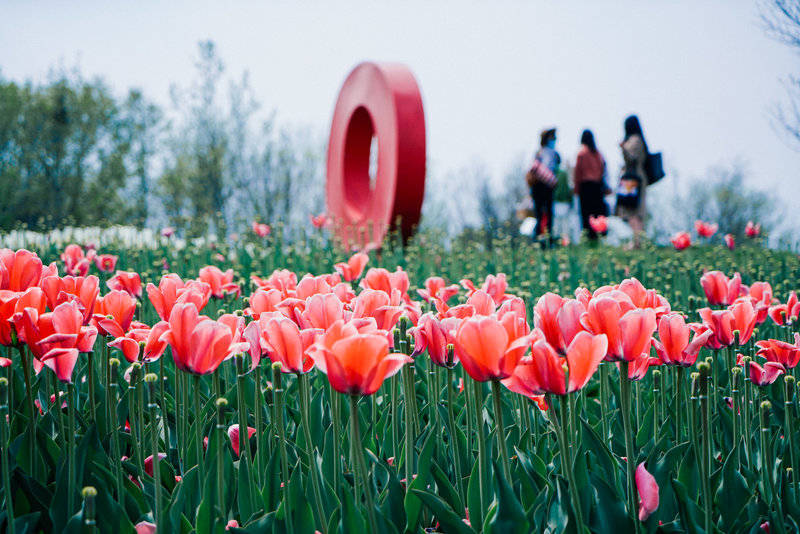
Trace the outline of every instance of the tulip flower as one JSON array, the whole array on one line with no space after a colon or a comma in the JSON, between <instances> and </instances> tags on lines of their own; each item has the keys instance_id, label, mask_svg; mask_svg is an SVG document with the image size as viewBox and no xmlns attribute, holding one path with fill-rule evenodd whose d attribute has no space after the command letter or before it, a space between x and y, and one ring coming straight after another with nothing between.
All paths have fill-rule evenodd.
<instances>
[{"instance_id":1,"label":"tulip flower","mask_svg":"<svg viewBox=\"0 0 800 534\"><path fill-rule=\"evenodd\" d=\"M362 252L358 252L349 258L346 263L338 263L334 265L335 270L339 273L346 282L351 282L359 278L362 274L366 265L369 260L369 256Z\"/></svg>"},{"instance_id":2,"label":"tulip flower","mask_svg":"<svg viewBox=\"0 0 800 534\"><path fill-rule=\"evenodd\" d=\"M603 235L607 234L608 228L608 218L602 215L596 216L593 215L589 217L589 225L592 230L598 234Z\"/></svg>"},{"instance_id":3,"label":"tulip flower","mask_svg":"<svg viewBox=\"0 0 800 534\"><path fill-rule=\"evenodd\" d=\"M732 234L728 233L723 238L726 245L729 249L730 250L734 250L736 246L734 237Z\"/></svg>"},{"instance_id":4,"label":"tulip flower","mask_svg":"<svg viewBox=\"0 0 800 534\"><path fill-rule=\"evenodd\" d=\"M233 269L229 269L224 272L215 266L207 266L200 269L198 280L208 284L211 288L211 295L216 298L222 298L229 293L236 293L237 297L241 291L239 284L232 283L234 274Z\"/></svg>"},{"instance_id":5,"label":"tulip flower","mask_svg":"<svg viewBox=\"0 0 800 534\"><path fill-rule=\"evenodd\" d=\"M734 330L739 332L738 339L739 345L743 345L749 341L755 327L757 318L755 310L751 301L748 297L738 300L729 308L733 316L732 326Z\"/></svg>"},{"instance_id":6,"label":"tulip flower","mask_svg":"<svg viewBox=\"0 0 800 534\"><path fill-rule=\"evenodd\" d=\"M757 355L763 357L768 361L778 363L785 367L790 369L796 367L800 359L800 334L794 333L795 344L791 344L780 340L772 339L758 341L754 344L758 347Z\"/></svg>"},{"instance_id":7,"label":"tulip flower","mask_svg":"<svg viewBox=\"0 0 800 534\"><path fill-rule=\"evenodd\" d=\"M146 521L141 521L135 525L135 530L136 534L156 534L156 524Z\"/></svg>"},{"instance_id":8,"label":"tulip flower","mask_svg":"<svg viewBox=\"0 0 800 534\"><path fill-rule=\"evenodd\" d=\"M707 298L709 304L713 306L722 305L726 306L731 304L740 296L742 288L741 277L738 272L730 279L720 271L709 271L702 276L700 281Z\"/></svg>"},{"instance_id":9,"label":"tulip flower","mask_svg":"<svg viewBox=\"0 0 800 534\"><path fill-rule=\"evenodd\" d=\"M499 273L495 275L487 275L480 289L488 294L493 300L498 306L506 299L512 297L506 293L508 285L505 273ZM471 280L464 279L459 282L468 292L468 296L471 296L477 289L474 285Z\"/></svg>"},{"instance_id":10,"label":"tulip flower","mask_svg":"<svg viewBox=\"0 0 800 534\"><path fill-rule=\"evenodd\" d=\"M536 328L540 329L548 343L559 352L563 354L566 349L566 344L558 322L558 316L565 301L564 298L554 293L548 292L541 296L534 307L534 324Z\"/></svg>"},{"instance_id":11,"label":"tulip flower","mask_svg":"<svg viewBox=\"0 0 800 534\"><path fill-rule=\"evenodd\" d=\"M755 308L757 316L756 323L760 324L764 322L768 316L769 309L773 302L773 291L771 286L768 282L758 281L752 284L748 289L749 296ZM800 311L800 306L798 306L798 311Z\"/></svg>"},{"instance_id":12,"label":"tulip flower","mask_svg":"<svg viewBox=\"0 0 800 534\"><path fill-rule=\"evenodd\" d=\"M440 321L432 313L426 313L419 320L417 326L412 329L415 341L415 345L412 356L415 356L427 350L432 362L441 367L447 367L447 345L454 342L453 333L458 324L459 320L454 318L446 318ZM458 360L456 355L454 361Z\"/></svg>"},{"instance_id":13,"label":"tulip flower","mask_svg":"<svg viewBox=\"0 0 800 534\"><path fill-rule=\"evenodd\" d=\"M30 287L37 285L41 279L43 268L41 259L34 253L25 249L21 249L14 251L10 249L4 248L0 250L0 290L7 290L17 292L26 290Z\"/></svg>"},{"instance_id":14,"label":"tulip flower","mask_svg":"<svg viewBox=\"0 0 800 534\"><path fill-rule=\"evenodd\" d=\"M659 340L653 339L652 343L663 364L687 367L693 365L696 361L699 351L714 333L710 330L700 333L696 333L691 341L689 340L691 329L686 323L682 314L672 312L662 316L658 325Z\"/></svg>"},{"instance_id":15,"label":"tulip flower","mask_svg":"<svg viewBox=\"0 0 800 534\"><path fill-rule=\"evenodd\" d=\"M252 221L252 229L255 234L259 237L263 238L268 236L271 232L271 228L268 224L260 223L256 222L258 221Z\"/></svg>"},{"instance_id":16,"label":"tulip flower","mask_svg":"<svg viewBox=\"0 0 800 534\"><path fill-rule=\"evenodd\" d=\"M65 269L68 275L86 276L90 267L92 258L87 257L81 247L76 244L69 244L61 255L61 259L65 265Z\"/></svg>"},{"instance_id":17,"label":"tulip flower","mask_svg":"<svg viewBox=\"0 0 800 534\"><path fill-rule=\"evenodd\" d=\"M779 376L785 373L785 368L780 363L768 361L763 366L753 361L749 361L749 375L751 382L759 386L765 386L770 385L776 381Z\"/></svg>"},{"instance_id":18,"label":"tulip flower","mask_svg":"<svg viewBox=\"0 0 800 534\"><path fill-rule=\"evenodd\" d=\"M230 440L235 455L237 458L240 454L240 428L239 424L234 424L229 426L227 430L227 434ZM256 429L248 426L247 429L248 439L252 437L256 433Z\"/></svg>"},{"instance_id":19,"label":"tulip flower","mask_svg":"<svg viewBox=\"0 0 800 534\"><path fill-rule=\"evenodd\" d=\"M142 295L142 287L140 277L138 273L129 271L117 271L114 276L109 279L106 283L110 290L125 291L133 297L139 299Z\"/></svg>"},{"instance_id":20,"label":"tulip flower","mask_svg":"<svg viewBox=\"0 0 800 534\"><path fill-rule=\"evenodd\" d=\"M338 320L314 344L310 353L318 369L327 375L331 386L340 393L351 395L371 395L379 389L384 380L396 374L404 364L412 362L411 358L404 354L389 352L389 343L386 334L376 329L361 333L353 324Z\"/></svg>"},{"instance_id":21,"label":"tulip flower","mask_svg":"<svg viewBox=\"0 0 800 534\"><path fill-rule=\"evenodd\" d=\"M244 310L244 314L258 320L261 315L265 313L277 312L279 309L279 305L283 300L281 292L276 289L265 290L258 287L249 298L249 306Z\"/></svg>"},{"instance_id":22,"label":"tulip flower","mask_svg":"<svg viewBox=\"0 0 800 534\"><path fill-rule=\"evenodd\" d=\"M360 284L365 289L369 289L381 291L391 296L394 289L399 291L401 295L406 295L410 285L408 274L398 267L397 271L391 272L383 268L372 268L368 270Z\"/></svg>"},{"instance_id":23,"label":"tulip flower","mask_svg":"<svg viewBox=\"0 0 800 534\"><path fill-rule=\"evenodd\" d=\"M584 331L577 334L567 349L565 357L560 356L547 340L540 336L531 344L531 355L523 358L513 371L512 375L502 382L508 389L527 396L549 393L563 395L582 389L596 371L607 350L607 338L603 334L595 336Z\"/></svg>"},{"instance_id":24,"label":"tulip flower","mask_svg":"<svg viewBox=\"0 0 800 534\"><path fill-rule=\"evenodd\" d=\"M150 362L158 360L163 354L166 348L166 342L160 338L168 329L170 324L165 321L160 321L150 329L144 328L132 329L123 336L116 338L107 344L109 347L116 348L120 350L127 361L131 363L137 361ZM140 344L144 344L140 353Z\"/></svg>"},{"instance_id":25,"label":"tulip flower","mask_svg":"<svg viewBox=\"0 0 800 534\"><path fill-rule=\"evenodd\" d=\"M719 310L713 311L709 308L703 308L697 311L703 322L703 326L695 331L702 332L708 329L714 334L708 338L706 346L716 350L734 343L734 314L729 310Z\"/></svg>"},{"instance_id":26,"label":"tulip flower","mask_svg":"<svg viewBox=\"0 0 800 534\"><path fill-rule=\"evenodd\" d=\"M10 346L13 340L12 331L12 326L14 318L20 316L25 308L32 308L36 310L39 315L44 314L46 307L46 302L43 291L38 287L33 286L22 292L17 292L6 290L0 290L0 345Z\"/></svg>"},{"instance_id":27,"label":"tulip flower","mask_svg":"<svg viewBox=\"0 0 800 534\"><path fill-rule=\"evenodd\" d=\"M659 503L659 488L654 477L646 470L644 461L637 466L635 477L635 481L639 498L639 510L638 517L640 521L646 521L649 516L658 509Z\"/></svg>"},{"instance_id":28,"label":"tulip flower","mask_svg":"<svg viewBox=\"0 0 800 534\"><path fill-rule=\"evenodd\" d=\"M143 463L145 472L151 477L154 477L154 471L153 467L154 459L153 455L149 455L149 456L145 458ZM165 459L167 455L164 453L158 453L159 460Z\"/></svg>"},{"instance_id":29,"label":"tulip flower","mask_svg":"<svg viewBox=\"0 0 800 534\"><path fill-rule=\"evenodd\" d=\"M344 303L333 293L315 295L307 299L305 303L305 308L301 314L304 323L304 327L316 328L325 330L338 320L345 319L345 310Z\"/></svg>"},{"instance_id":30,"label":"tulip flower","mask_svg":"<svg viewBox=\"0 0 800 534\"><path fill-rule=\"evenodd\" d=\"M745 235L749 238L755 238L759 236L761 228L759 223L758 225L752 221L748 221L745 228Z\"/></svg>"},{"instance_id":31,"label":"tulip flower","mask_svg":"<svg viewBox=\"0 0 800 534\"><path fill-rule=\"evenodd\" d=\"M197 375L209 374L215 371L221 362L233 354L246 351L250 345L246 342L232 344L233 337L230 328L224 324L212 320L199 314L195 305L191 303L174 305L169 320L169 329L162 335L161 340L166 341L171 347L176 367L184 371Z\"/></svg>"},{"instance_id":32,"label":"tulip flower","mask_svg":"<svg viewBox=\"0 0 800 534\"><path fill-rule=\"evenodd\" d=\"M322 213L317 215L310 215L310 220L313 227L317 229L321 229L326 226L328 222L328 218L326 214Z\"/></svg>"},{"instance_id":33,"label":"tulip flower","mask_svg":"<svg viewBox=\"0 0 800 534\"><path fill-rule=\"evenodd\" d=\"M716 233L718 229L718 225L715 223L711 223L705 222L701 220L697 220L695 223L695 229L697 233L700 237L706 238L710 238Z\"/></svg>"},{"instance_id":34,"label":"tulip flower","mask_svg":"<svg viewBox=\"0 0 800 534\"><path fill-rule=\"evenodd\" d=\"M465 371L476 381L501 380L509 377L527 349L529 342L527 336L517 336L516 314L506 314L502 320L492 316L476 316L463 320L456 332L455 341L456 351Z\"/></svg>"},{"instance_id":35,"label":"tulip flower","mask_svg":"<svg viewBox=\"0 0 800 534\"><path fill-rule=\"evenodd\" d=\"M426 302L430 302L435 299L445 303L451 298L459 292L459 286L455 284L447 285L444 279L437 276L426 278L425 285L425 289L418 289L417 292Z\"/></svg>"},{"instance_id":36,"label":"tulip flower","mask_svg":"<svg viewBox=\"0 0 800 534\"><path fill-rule=\"evenodd\" d=\"M796 292L792 290L786 304L780 304L769 307L768 314L775 324L779 326L788 325L794 323L800 316L800 302L797 297Z\"/></svg>"},{"instance_id":37,"label":"tulip flower","mask_svg":"<svg viewBox=\"0 0 800 534\"><path fill-rule=\"evenodd\" d=\"M115 270L118 259L118 256L109 254L99 254L94 258L94 262L98 270L102 272L112 272Z\"/></svg>"},{"instance_id":38,"label":"tulip flower","mask_svg":"<svg viewBox=\"0 0 800 534\"><path fill-rule=\"evenodd\" d=\"M401 306L397 305L393 306L387 293L379 290L364 289L351 304L353 309L352 317L355 319L367 317L372 317L376 320L377 326L380 330L390 331L394 328L401 315L403 310Z\"/></svg>"},{"instance_id":39,"label":"tulip flower","mask_svg":"<svg viewBox=\"0 0 800 534\"><path fill-rule=\"evenodd\" d=\"M162 320L168 320L173 306L178 302L183 303L189 302L194 303L198 310L203 310L211 295L211 287L208 283L190 280L185 283L177 274L171 273L162 276L157 287L151 283L147 284L146 290L148 297L157 313Z\"/></svg>"},{"instance_id":40,"label":"tulip flower","mask_svg":"<svg viewBox=\"0 0 800 534\"><path fill-rule=\"evenodd\" d=\"M680 251L685 249L691 246L691 238L687 232L677 232L670 240L670 241L676 250Z\"/></svg>"},{"instance_id":41,"label":"tulip flower","mask_svg":"<svg viewBox=\"0 0 800 534\"><path fill-rule=\"evenodd\" d=\"M85 324L89 323L94 313L99 292L99 279L93 275L84 277L62 276L45 276L40 283L41 287L47 299L47 305L51 310L60 304L69 300L77 301L82 309Z\"/></svg>"},{"instance_id":42,"label":"tulip flower","mask_svg":"<svg viewBox=\"0 0 800 534\"><path fill-rule=\"evenodd\" d=\"M104 296L97 299L94 317L94 322L102 335L110 335L114 337L122 337L128 330L132 322L134 314L136 310L136 299L126 292L117 290L113 290Z\"/></svg>"},{"instance_id":43,"label":"tulip flower","mask_svg":"<svg viewBox=\"0 0 800 534\"><path fill-rule=\"evenodd\" d=\"M300 330L296 323L285 317L278 315L259 322L261 338L261 344L271 361L280 363L282 372L299 374L308 372L314 367L314 361L308 354L309 349L315 340L315 333L314 329Z\"/></svg>"}]
</instances>

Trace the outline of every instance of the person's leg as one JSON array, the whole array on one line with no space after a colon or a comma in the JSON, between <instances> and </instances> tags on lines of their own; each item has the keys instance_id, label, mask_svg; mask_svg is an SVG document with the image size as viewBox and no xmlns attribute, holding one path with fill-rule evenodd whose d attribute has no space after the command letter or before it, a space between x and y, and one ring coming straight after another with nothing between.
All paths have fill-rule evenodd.
<instances>
[{"instance_id":1,"label":"person's leg","mask_svg":"<svg viewBox=\"0 0 800 534\"><path fill-rule=\"evenodd\" d=\"M635 215L630 217L629 224L633 232L633 236L632 247L636 249L640 248L641 244L641 236L643 232L643 224L642 220L639 216Z\"/></svg>"},{"instance_id":2,"label":"person's leg","mask_svg":"<svg viewBox=\"0 0 800 534\"><path fill-rule=\"evenodd\" d=\"M554 191L550 190L548 193L545 204L545 212L547 227L547 232L549 241L551 245L556 241L553 235L553 230L554 226L553 222L554 216Z\"/></svg>"},{"instance_id":3,"label":"person's leg","mask_svg":"<svg viewBox=\"0 0 800 534\"><path fill-rule=\"evenodd\" d=\"M592 211L591 199L585 193L581 193L580 197L580 205L582 228L589 240L595 240L597 237L597 233L590 227L590 216L594 214Z\"/></svg>"}]
</instances>

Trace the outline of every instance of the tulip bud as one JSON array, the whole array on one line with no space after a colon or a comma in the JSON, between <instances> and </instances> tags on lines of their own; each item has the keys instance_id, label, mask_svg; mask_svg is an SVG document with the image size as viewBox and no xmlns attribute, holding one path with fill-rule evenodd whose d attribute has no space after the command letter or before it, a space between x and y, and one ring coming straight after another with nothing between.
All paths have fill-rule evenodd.
<instances>
[{"instance_id":1,"label":"tulip bud","mask_svg":"<svg viewBox=\"0 0 800 534\"><path fill-rule=\"evenodd\" d=\"M8 399L8 383L9 385L8 379L4 377L0 377L0 405L4 410L7 409Z\"/></svg>"},{"instance_id":2,"label":"tulip bud","mask_svg":"<svg viewBox=\"0 0 800 534\"><path fill-rule=\"evenodd\" d=\"M690 388L691 394L691 400L697 400L699 391L700 373L696 372L692 372L690 376L691 380L691 384Z\"/></svg>"},{"instance_id":3,"label":"tulip bud","mask_svg":"<svg viewBox=\"0 0 800 534\"><path fill-rule=\"evenodd\" d=\"M271 367L272 369L273 381L273 386L276 392L282 392L282 388L281 385L282 381L281 364L280 362L274 362Z\"/></svg>"},{"instance_id":4,"label":"tulip bud","mask_svg":"<svg viewBox=\"0 0 800 534\"><path fill-rule=\"evenodd\" d=\"M400 349L400 331L398 328L394 328L392 332L393 336L393 345L397 351Z\"/></svg>"},{"instance_id":5,"label":"tulip bud","mask_svg":"<svg viewBox=\"0 0 800 534\"><path fill-rule=\"evenodd\" d=\"M446 347L446 364L448 368L454 368L454 344L450 343Z\"/></svg>"},{"instance_id":6,"label":"tulip bud","mask_svg":"<svg viewBox=\"0 0 800 534\"><path fill-rule=\"evenodd\" d=\"M267 385L267 386L264 391L265 399L265 401L270 408L274 404L273 393L273 389L272 385Z\"/></svg>"},{"instance_id":7,"label":"tulip bud","mask_svg":"<svg viewBox=\"0 0 800 534\"><path fill-rule=\"evenodd\" d=\"M243 297L243 303L245 307L249 306L250 297Z\"/></svg>"},{"instance_id":8,"label":"tulip bud","mask_svg":"<svg viewBox=\"0 0 800 534\"><path fill-rule=\"evenodd\" d=\"M731 368L731 375L732 393L738 393L742 377L742 370L739 366Z\"/></svg>"},{"instance_id":9,"label":"tulip bud","mask_svg":"<svg viewBox=\"0 0 800 534\"><path fill-rule=\"evenodd\" d=\"M217 316L219 317L225 314L226 313L225 310L221 309L219 310L217 310Z\"/></svg>"},{"instance_id":10,"label":"tulip bud","mask_svg":"<svg viewBox=\"0 0 800 534\"><path fill-rule=\"evenodd\" d=\"M234 314L238 317L242 317L243 315L243 310L239 309L238 309L234 311Z\"/></svg>"},{"instance_id":11,"label":"tulip bud","mask_svg":"<svg viewBox=\"0 0 800 534\"><path fill-rule=\"evenodd\" d=\"M760 403L760 412L762 424L762 431L769 431L769 420L771 408L771 402L766 400Z\"/></svg>"},{"instance_id":12,"label":"tulip bud","mask_svg":"<svg viewBox=\"0 0 800 534\"><path fill-rule=\"evenodd\" d=\"M153 373L149 373L145 375L144 380L148 388L148 409L155 409L158 407L157 400L156 387L158 380L158 376Z\"/></svg>"},{"instance_id":13,"label":"tulip bud","mask_svg":"<svg viewBox=\"0 0 800 534\"><path fill-rule=\"evenodd\" d=\"M134 362L131 366L130 380L129 387L134 389L137 384L142 367L139 362Z\"/></svg>"},{"instance_id":14,"label":"tulip bud","mask_svg":"<svg viewBox=\"0 0 800 534\"><path fill-rule=\"evenodd\" d=\"M653 388L656 392L661 390L661 378L662 380L661 371L657 369L653 371L653 381L654 385Z\"/></svg>"},{"instance_id":15,"label":"tulip bud","mask_svg":"<svg viewBox=\"0 0 800 534\"><path fill-rule=\"evenodd\" d=\"M95 501L97 494L96 488L92 486L82 488L81 495L84 500L84 523L86 526L93 527L96 525L95 516Z\"/></svg>"}]
</instances>

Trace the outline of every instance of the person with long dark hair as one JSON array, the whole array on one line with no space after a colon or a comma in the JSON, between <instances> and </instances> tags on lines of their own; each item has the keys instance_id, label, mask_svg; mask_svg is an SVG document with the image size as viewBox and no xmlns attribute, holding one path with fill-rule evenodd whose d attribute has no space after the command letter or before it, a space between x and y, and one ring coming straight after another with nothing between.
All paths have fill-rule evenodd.
<instances>
[{"instance_id":1,"label":"person with long dark hair","mask_svg":"<svg viewBox=\"0 0 800 534\"><path fill-rule=\"evenodd\" d=\"M617 198L616 214L629 224L633 232L632 248L639 248L642 235L644 231L644 223L646 215L646 197L647 179L645 168L648 152L647 146L640 123L636 115L629 115L624 122L624 138L620 145L624 161Z\"/></svg>"},{"instance_id":2,"label":"person with long dark hair","mask_svg":"<svg viewBox=\"0 0 800 534\"><path fill-rule=\"evenodd\" d=\"M598 236L597 232L590 226L590 216L608 216L608 208L604 198L607 193L605 178L606 165L603 157L597 148L593 134L590 130L586 129L582 133L580 140L581 147L577 156L573 174L574 192L579 197L582 226L590 240L596 240Z\"/></svg>"},{"instance_id":3,"label":"person with long dark hair","mask_svg":"<svg viewBox=\"0 0 800 534\"><path fill-rule=\"evenodd\" d=\"M534 205L534 213L536 220L535 234L537 238L546 235L547 239L542 243L544 247L554 242L552 233L554 212L553 208L554 190L557 182L556 177L560 164L561 158L555 149L556 137L556 128L550 128L542 131L540 135L540 146L534 156L534 161L530 171L528 172L527 179Z\"/></svg>"}]
</instances>

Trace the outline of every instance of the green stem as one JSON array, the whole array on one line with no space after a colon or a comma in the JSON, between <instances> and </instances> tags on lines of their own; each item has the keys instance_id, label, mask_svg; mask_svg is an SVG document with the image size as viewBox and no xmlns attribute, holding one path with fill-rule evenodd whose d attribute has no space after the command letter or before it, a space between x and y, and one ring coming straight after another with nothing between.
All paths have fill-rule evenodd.
<instances>
[{"instance_id":1,"label":"green stem","mask_svg":"<svg viewBox=\"0 0 800 534\"><path fill-rule=\"evenodd\" d=\"M202 431L203 424L200 397L200 387L201 375L193 375L194 387L193 397L194 401L195 431L195 445L196 463L198 471L198 495L202 494L202 490L204 482L203 442Z\"/></svg>"},{"instance_id":2,"label":"green stem","mask_svg":"<svg viewBox=\"0 0 800 534\"><path fill-rule=\"evenodd\" d=\"M703 467L702 478L704 501L705 532L712 532L712 517L713 497L711 494L710 475L711 463L711 445L709 407L709 376L705 370L711 367L704 363L700 368L700 393L699 397L701 417L702 445L702 463Z\"/></svg>"},{"instance_id":3,"label":"green stem","mask_svg":"<svg viewBox=\"0 0 800 534\"><path fill-rule=\"evenodd\" d=\"M448 417L448 432L453 455L453 462L456 480L456 489L462 502L466 502L463 486L463 479L461 469L461 456L459 450L459 444L455 429L454 409L455 397L453 381L454 379L454 373L452 368L447 368L447 375Z\"/></svg>"},{"instance_id":4,"label":"green stem","mask_svg":"<svg viewBox=\"0 0 800 534\"><path fill-rule=\"evenodd\" d=\"M67 438L68 446L68 484L67 511L68 518L72 516L74 512L75 492L75 442L76 438L75 431L75 424L76 416L74 392L74 385L68 382L67 386L69 415L68 420L68 434Z\"/></svg>"},{"instance_id":5,"label":"green stem","mask_svg":"<svg viewBox=\"0 0 800 534\"><path fill-rule=\"evenodd\" d=\"M8 387L9 381L4 377L0 379L0 466L2 473L2 479L6 513L7 527L6 531L10 534L15 534L15 519L14 514L10 479L9 458L10 432L9 425L7 418L9 412L8 397Z\"/></svg>"},{"instance_id":6,"label":"green stem","mask_svg":"<svg viewBox=\"0 0 800 534\"><path fill-rule=\"evenodd\" d=\"M500 384L499 380L491 380L492 395L495 421L495 432L501 459L502 460L504 475L507 481L511 483L511 476L510 461L505 436L505 429L503 421L502 402Z\"/></svg>"},{"instance_id":7,"label":"green stem","mask_svg":"<svg viewBox=\"0 0 800 534\"><path fill-rule=\"evenodd\" d=\"M255 461L255 469L258 486L260 487L262 483L262 477L261 470L264 463L262 445L263 421L263 409L264 401L261 386L261 370L260 366L256 366L253 373L254 381L254 395L255 401L254 418L254 422L256 430L256 447L257 451Z\"/></svg>"},{"instance_id":8,"label":"green stem","mask_svg":"<svg viewBox=\"0 0 800 534\"><path fill-rule=\"evenodd\" d=\"M284 500L284 512L287 526L287 530L290 534L294 532L292 517L293 508L290 502L289 483L288 455L287 450L284 424L283 420L284 404L284 391L281 384L281 372L278 363L278 369L273 368L273 378L275 401L276 422L275 424L278 434L279 449L281 458L281 464L283 488Z\"/></svg>"},{"instance_id":9,"label":"green stem","mask_svg":"<svg viewBox=\"0 0 800 534\"><path fill-rule=\"evenodd\" d=\"M399 376L395 374L390 380L391 411L392 423L392 453L396 462L398 461L399 451L399 397Z\"/></svg>"},{"instance_id":10,"label":"green stem","mask_svg":"<svg viewBox=\"0 0 800 534\"><path fill-rule=\"evenodd\" d=\"M225 499L224 464L224 457L223 442L226 431L224 413L224 409L228 401L224 398L218 398L216 402L217 410L217 417L215 437L215 442L218 456L216 464L217 490L217 499L221 517L224 522L227 510ZM242 434L242 430L240 425L240 437ZM240 453L243 451L240 444Z\"/></svg>"},{"instance_id":11,"label":"green stem","mask_svg":"<svg viewBox=\"0 0 800 534\"><path fill-rule=\"evenodd\" d=\"M306 445L306 452L308 459L308 467L313 489L316 518L322 530L323 534L327 534L327 524L321 498L320 482L318 478L318 473L310 428L310 419L309 415L310 403L310 387L308 374L302 373L298 375L298 382L300 387L301 403L301 413L302 423Z\"/></svg>"},{"instance_id":12,"label":"green stem","mask_svg":"<svg viewBox=\"0 0 800 534\"><path fill-rule=\"evenodd\" d=\"M112 400L109 409L112 415L109 424L111 431L111 443L112 451L118 502L123 505L125 501L125 495L123 491L123 481L119 435L119 428L116 408L118 404L118 394L116 365L112 365L111 360L109 360L109 389L109 393Z\"/></svg>"},{"instance_id":13,"label":"green stem","mask_svg":"<svg viewBox=\"0 0 800 534\"><path fill-rule=\"evenodd\" d=\"M599 366L600 380L600 392L601 402L600 406L601 410L602 428L602 438L605 442L610 439L610 435L608 418L609 402L608 364L609 363L601 362Z\"/></svg>"},{"instance_id":14,"label":"green stem","mask_svg":"<svg viewBox=\"0 0 800 534\"><path fill-rule=\"evenodd\" d=\"M242 354L236 354L235 360L237 375L236 379L237 383L237 404L239 431L239 463L248 466L252 458L248 428L248 412L245 397L245 382L246 376L244 368L244 358ZM240 487L240 491L244 490L250 493L252 486L252 469L247 469L248 477L245 488ZM252 494L248 494L248 502L253 502L254 498ZM218 369L217 374L221 371Z\"/></svg>"},{"instance_id":15,"label":"green stem","mask_svg":"<svg viewBox=\"0 0 800 534\"><path fill-rule=\"evenodd\" d=\"M341 439L341 405L339 401L339 396L334 391L329 382L328 385L328 391L331 408L333 439L334 466L333 473L333 486L338 495L339 487L339 477L342 466L342 461L340 447Z\"/></svg>"},{"instance_id":16,"label":"green stem","mask_svg":"<svg viewBox=\"0 0 800 534\"><path fill-rule=\"evenodd\" d=\"M37 458L38 454L35 450L35 430L36 426L35 419L35 415L34 398L32 384L30 363L27 356L27 352L24 345L20 344L18 350L20 354L23 367L23 373L26 391L29 420L27 427L29 435L29 445L31 449L31 467L34 474L37 472ZM58 395L56 399L58 402Z\"/></svg>"},{"instance_id":17,"label":"green stem","mask_svg":"<svg viewBox=\"0 0 800 534\"><path fill-rule=\"evenodd\" d=\"M676 442L681 442L683 434L682 419L683 408L685 405L689 409L684 399L684 367L680 366L675 367L676 378L675 382L676 390L675 417L676 431L675 429Z\"/></svg>"},{"instance_id":18,"label":"green stem","mask_svg":"<svg viewBox=\"0 0 800 534\"><path fill-rule=\"evenodd\" d=\"M95 385L94 381L95 375L94 352L90 350L87 354L87 376L89 395L89 400L90 410L89 410L91 422L96 422L96 408Z\"/></svg>"},{"instance_id":19,"label":"green stem","mask_svg":"<svg viewBox=\"0 0 800 534\"><path fill-rule=\"evenodd\" d=\"M364 451L361 441L359 426L358 401L358 396L350 396L350 422L352 449L354 458L355 470L360 480L360 485L363 489L367 507L370 526L370 531L374 533L379 533L378 526L375 514L374 500L371 487L368 481L368 472L365 459ZM356 492L356 503L361 500ZM410 480L407 480L407 485L410 485Z\"/></svg>"},{"instance_id":20,"label":"green stem","mask_svg":"<svg viewBox=\"0 0 800 534\"><path fill-rule=\"evenodd\" d=\"M404 412L405 454L404 466L406 483L407 487L412 481L414 454L414 435L413 406L412 402L413 394L413 386L411 383L412 378L407 365L403 368L404 406L403 408Z\"/></svg>"},{"instance_id":21,"label":"green stem","mask_svg":"<svg viewBox=\"0 0 800 534\"><path fill-rule=\"evenodd\" d=\"M794 445L794 420L792 396L793 396L793 387L795 380L793 376L789 375L784 378L784 404L785 426L784 434L787 440L787 447L790 452L790 464L792 468L792 472L791 483L794 490L794 495L796 501L797 499L797 475L798 475Z\"/></svg>"},{"instance_id":22,"label":"green stem","mask_svg":"<svg viewBox=\"0 0 800 534\"><path fill-rule=\"evenodd\" d=\"M151 434L152 465L153 469L154 501L154 507L153 514L156 525L163 525L161 515L162 511L161 500L161 479L159 449L159 439L157 413L158 405L156 401L155 385L154 381L150 381L148 393L148 410L150 422ZM148 380L155 377L148 375Z\"/></svg>"},{"instance_id":23,"label":"green stem","mask_svg":"<svg viewBox=\"0 0 800 534\"><path fill-rule=\"evenodd\" d=\"M166 399L166 395L165 384L167 376L165 371L164 358L159 358L159 397L161 413L161 417L164 430L164 436L165 450L168 459L172 459L172 451L170 435L169 420Z\"/></svg>"},{"instance_id":24,"label":"green stem","mask_svg":"<svg viewBox=\"0 0 800 534\"><path fill-rule=\"evenodd\" d=\"M479 517L475 518L477 520L476 525L483 525L484 507L486 503L486 497L488 493L486 486L485 476L486 468L486 451L485 436L483 430L483 414L482 416L483 405L482 384L477 381L473 381L473 392L474 408L476 417L477 425L476 431L478 443L478 465L480 506L478 507L479 513Z\"/></svg>"},{"instance_id":25,"label":"green stem","mask_svg":"<svg viewBox=\"0 0 800 534\"><path fill-rule=\"evenodd\" d=\"M628 377L629 362L623 360L620 364L620 385L621 409L623 421L626 456L627 457L626 466L627 493L628 511L633 518L638 532L638 520L636 512L636 498L634 482L634 465L636 461L634 449L632 428L630 419L631 411L631 381Z\"/></svg>"},{"instance_id":26,"label":"green stem","mask_svg":"<svg viewBox=\"0 0 800 534\"><path fill-rule=\"evenodd\" d=\"M577 482L574 477L573 466L573 460L570 452L566 434L567 430L569 399L565 396L560 396L558 404L556 404L554 395L547 394L547 400L548 404L554 412L550 420L554 428L561 455L561 465L564 477L568 480L571 502L577 525L577 531L582 534L586 531L579 499Z\"/></svg>"}]
</instances>

